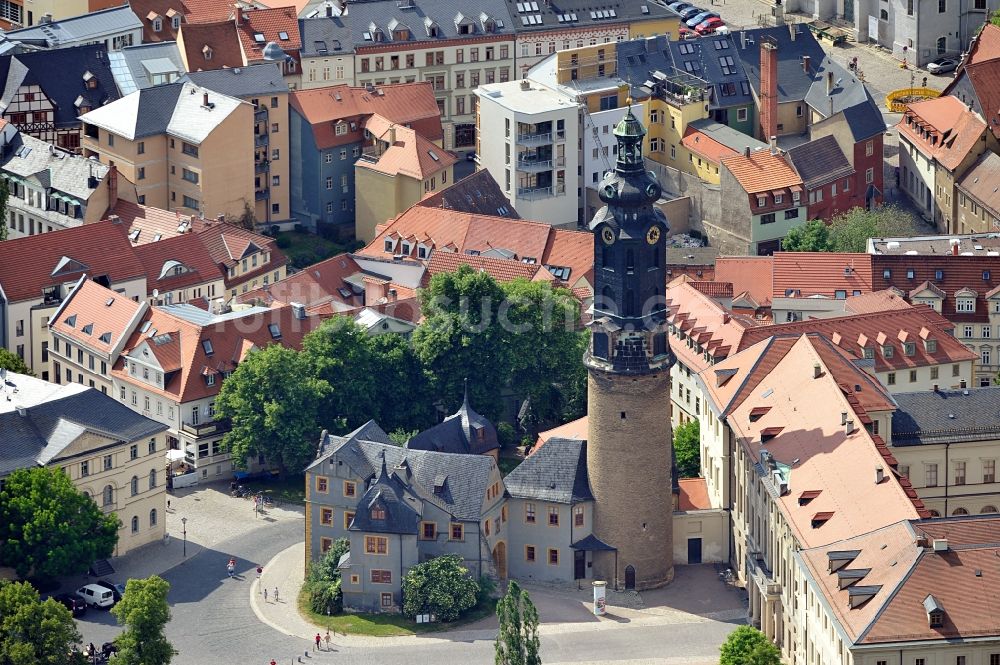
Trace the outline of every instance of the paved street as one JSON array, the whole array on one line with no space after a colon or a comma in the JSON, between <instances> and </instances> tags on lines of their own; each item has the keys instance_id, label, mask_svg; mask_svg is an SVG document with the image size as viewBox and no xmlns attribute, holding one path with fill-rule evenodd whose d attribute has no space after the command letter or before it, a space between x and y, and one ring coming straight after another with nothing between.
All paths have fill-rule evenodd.
<instances>
[{"instance_id":1,"label":"paved street","mask_svg":"<svg viewBox=\"0 0 1000 665\"><path fill-rule=\"evenodd\" d=\"M229 497L223 486L195 488L172 497L172 510L168 515L169 543L149 546L138 557L115 560L116 580L159 572L171 585L172 620L166 633L180 653L174 662L246 665L265 664L273 657L281 664L294 663L309 648L314 629L299 618L292 607L302 575L302 511L276 508L262 518L254 518L249 502ZM599 621L588 612L588 591L529 587L540 611L543 655L546 663L618 663L661 665L708 665L717 661L718 646L744 612L742 595L724 588L710 566L681 569L672 587L645 595L643 609L610 608L613 615ZM310 654L309 663L404 664L429 661L443 665L492 662L496 619L490 617L459 631L404 638L337 638L333 653ZM78 622L85 641L101 644L120 632L110 613L91 610ZM262 602L254 569L258 563L265 566L263 584L280 586L281 602ZM238 575L230 580L224 568L231 555L239 559ZM182 557L181 516L187 516L187 557Z\"/></svg>"}]
</instances>

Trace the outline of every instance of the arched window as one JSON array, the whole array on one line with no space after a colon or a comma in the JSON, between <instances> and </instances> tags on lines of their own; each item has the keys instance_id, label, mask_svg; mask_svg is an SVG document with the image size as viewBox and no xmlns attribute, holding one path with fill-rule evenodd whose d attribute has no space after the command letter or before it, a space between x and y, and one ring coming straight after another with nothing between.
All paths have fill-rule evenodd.
<instances>
[{"instance_id":1,"label":"arched window","mask_svg":"<svg viewBox=\"0 0 1000 665\"><path fill-rule=\"evenodd\" d=\"M137 476L133 476L131 480L131 495L136 496L139 492L139 482Z\"/></svg>"},{"instance_id":2,"label":"arched window","mask_svg":"<svg viewBox=\"0 0 1000 665\"><path fill-rule=\"evenodd\" d=\"M139 529L139 520L137 516L133 516L131 520L131 531L133 534L138 533Z\"/></svg>"},{"instance_id":3,"label":"arched window","mask_svg":"<svg viewBox=\"0 0 1000 665\"><path fill-rule=\"evenodd\" d=\"M996 513L998 512L997 508L992 505L987 505L982 508L980 512L983 514Z\"/></svg>"},{"instance_id":4,"label":"arched window","mask_svg":"<svg viewBox=\"0 0 1000 665\"><path fill-rule=\"evenodd\" d=\"M935 510L930 510L930 516L933 518L937 518L941 516L939 511Z\"/></svg>"},{"instance_id":5,"label":"arched window","mask_svg":"<svg viewBox=\"0 0 1000 665\"><path fill-rule=\"evenodd\" d=\"M149 475L149 488L154 489L157 484L157 474L156 469L151 469Z\"/></svg>"},{"instance_id":6,"label":"arched window","mask_svg":"<svg viewBox=\"0 0 1000 665\"><path fill-rule=\"evenodd\" d=\"M152 509L149 514L149 524L151 528L156 526L157 522L157 509Z\"/></svg>"},{"instance_id":7,"label":"arched window","mask_svg":"<svg viewBox=\"0 0 1000 665\"><path fill-rule=\"evenodd\" d=\"M112 485L107 485L103 491L103 506L109 506L113 505L114 501L114 489Z\"/></svg>"},{"instance_id":8,"label":"arched window","mask_svg":"<svg viewBox=\"0 0 1000 665\"><path fill-rule=\"evenodd\" d=\"M611 313L616 313L617 308L614 297L614 293L610 286L603 286L602 295L602 302L600 307L603 311Z\"/></svg>"},{"instance_id":9,"label":"arched window","mask_svg":"<svg viewBox=\"0 0 1000 665\"><path fill-rule=\"evenodd\" d=\"M968 511L964 508L957 508L953 511L952 515L969 515Z\"/></svg>"},{"instance_id":10,"label":"arched window","mask_svg":"<svg viewBox=\"0 0 1000 665\"><path fill-rule=\"evenodd\" d=\"M880 11L880 19L883 20L888 20L888 14L887 10L883 9L881 10Z\"/></svg>"},{"instance_id":11,"label":"arched window","mask_svg":"<svg viewBox=\"0 0 1000 665\"><path fill-rule=\"evenodd\" d=\"M942 55L946 53L947 47L947 38L943 36L937 39L936 47L938 55Z\"/></svg>"}]
</instances>

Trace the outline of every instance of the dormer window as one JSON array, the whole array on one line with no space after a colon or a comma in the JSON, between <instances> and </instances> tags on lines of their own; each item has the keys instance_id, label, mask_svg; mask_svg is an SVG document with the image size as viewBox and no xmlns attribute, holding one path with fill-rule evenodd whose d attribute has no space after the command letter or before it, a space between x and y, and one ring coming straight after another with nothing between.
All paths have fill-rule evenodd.
<instances>
[{"instance_id":1,"label":"dormer window","mask_svg":"<svg viewBox=\"0 0 1000 665\"><path fill-rule=\"evenodd\" d=\"M152 27L153 31L157 33L161 32L162 28L162 19L158 17L152 20Z\"/></svg>"},{"instance_id":2,"label":"dormer window","mask_svg":"<svg viewBox=\"0 0 1000 665\"><path fill-rule=\"evenodd\" d=\"M213 56L213 50L209 45L205 45L202 50L203 55L204 59L208 61L212 60Z\"/></svg>"},{"instance_id":3,"label":"dormer window","mask_svg":"<svg viewBox=\"0 0 1000 665\"><path fill-rule=\"evenodd\" d=\"M943 607L938 600L932 595L928 595L923 602L928 618L928 623L930 628L942 628L944 621L944 611Z\"/></svg>"},{"instance_id":4,"label":"dormer window","mask_svg":"<svg viewBox=\"0 0 1000 665\"><path fill-rule=\"evenodd\" d=\"M764 207L766 204L766 197L764 196L758 196L757 199L757 203L758 207Z\"/></svg>"},{"instance_id":5,"label":"dormer window","mask_svg":"<svg viewBox=\"0 0 1000 665\"><path fill-rule=\"evenodd\" d=\"M209 386L214 386L215 384L216 378L215 380L215 375L214 373L212 374L207 374L206 377L206 385Z\"/></svg>"},{"instance_id":6,"label":"dormer window","mask_svg":"<svg viewBox=\"0 0 1000 665\"><path fill-rule=\"evenodd\" d=\"M904 356L911 357L915 355L915 351L916 345L912 342L906 342L903 344Z\"/></svg>"},{"instance_id":7,"label":"dormer window","mask_svg":"<svg viewBox=\"0 0 1000 665\"><path fill-rule=\"evenodd\" d=\"M885 359L892 358L894 355L894 348L890 345L884 345L882 348L882 354Z\"/></svg>"},{"instance_id":8,"label":"dormer window","mask_svg":"<svg viewBox=\"0 0 1000 665\"><path fill-rule=\"evenodd\" d=\"M384 251L388 253L392 253L394 249L394 242L390 239L386 239L384 242Z\"/></svg>"},{"instance_id":9,"label":"dormer window","mask_svg":"<svg viewBox=\"0 0 1000 665\"><path fill-rule=\"evenodd\" d=\"M179 14L172 17L172 26L174 30L180 29L181 23L181 17Z\"/></svg>"},{"instance_id":10,"label":"dormer window","mask_svg":"<svg viewBox=\"0 0 1000 665\"><path fill-rule=\"evenodd\" d=\"M385 510L383 506L379 505L372 508L370 512L370 516L372 520L385 520L386 514Z\"/></svg>"},{"instance_id":11,"label":"dormer window","mask_svg":"<svg viewBox=\"0 0 1000 665\"><path fill-rule=\"evenodd\" d=\"M973 313L975 310L975 298L956 298L956 311L962 313Z\"/></svg>"},{"instance_id":12,"label":"dormer window","mask_svg":"<svg viewBox=\"0 0 1000 665\"><path fill-rule=\"evenodd\" d=\"M862 350L862 355L864 359L874 359L874 349L871 347L864 347Z\"/></svg>"},{"instance_id":13,"label":"dormer window","mask_svg":"<svg viewBox=\"0 0 1000 665\"><path fill-rule=\"evenodd\" d=\"M937 349L937 339L926 339L925 342L925 348L928 353L936 353Z\"/></svg>"}]
</instances>

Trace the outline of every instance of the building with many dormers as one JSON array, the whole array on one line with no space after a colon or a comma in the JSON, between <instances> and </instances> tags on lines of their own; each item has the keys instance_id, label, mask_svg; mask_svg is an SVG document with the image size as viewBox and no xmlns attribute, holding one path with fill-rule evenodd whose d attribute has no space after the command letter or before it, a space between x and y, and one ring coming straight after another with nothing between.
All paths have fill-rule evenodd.
<instances>
[{"instance_id":1,"label":"building with many dormers","mask_svg":"<svg viewBox=\"0 0 1000 665\"><path fill-rule=\"evenodd\" d=\"M15 470L41 466L63 469L77 489L92 498L105 513L114 512L121 521L114 556L121 556L140 546L162 540L166 524L165 426L132 411L96 390L79 385L59 386L40 379L0 370L0 481Z\"/></svg>"}]
</instances>

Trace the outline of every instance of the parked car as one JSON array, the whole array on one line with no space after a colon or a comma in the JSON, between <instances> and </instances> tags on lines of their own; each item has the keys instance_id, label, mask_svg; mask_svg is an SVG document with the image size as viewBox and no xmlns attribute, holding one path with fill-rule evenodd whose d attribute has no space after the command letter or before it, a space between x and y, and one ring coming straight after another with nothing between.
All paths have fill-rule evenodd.
<instances>
[{"instance_id":1,"label":"parked car","mask_svg":"<svg viewBox=\"0 0 1000 665\"><path fill-rule=\"evenodd\" d=\"M715 17L719 17L718 13L710 11L704 11L686 20L685 24L690 28L695 28L700 24L710 18Z\"/></svg>"},{"instance_id":2,"label":"parked car","mask_svg":"<svg viewBox=\"0 0 1000 665\"><path fill-rule=\"evenodd\" d=\"M696 39L701 36L695 31L690 29L685 26L681 26L678 31L680 40L685 40Z\"/></svg>"},{"instance_id":3,"label":"parked car","mask_svg":"<svg viewBox=\"0 0 1000 665\"><path fill-rule=\"evenodd\" d=\"M113 595L113 599L115 603L119 602L123 597L125 590L125 585L114 583L108 580L101 579L94 583L95 584L111 591Z\"/></svg>"},{"instance_id":4,"label":"parked car","mask_svg":"<svg viewBox=\"0 0 1000 665\"><path fill-rule=\"evenodd\" d=\"M86 613L87 605L82 598L74 595L64 593L53 596L52 599L63 605L70 610L74 617Z\"/></svg>"},{"instance_id":5,"label":"parked car","mask_svg":"<svg viewBox=\"0 0 1000 665\"><path fill-rule=\"evenodd\" d=\"M692 6L691 3L683 1L676 1L668 4L668 8L673 10L678 13L687 8Z\"/></svg>"},{"instance_id":6,"label":"parked car","mask_svg":"<svg viewBox=\"0 0 1000 665\"><path fill-rule=\"evenodd\" d=\"M713 34L718 28L723 26L724 22L718 17L712 17L699 24L695 29L696 32L701 35Z\"/></svg>"},{"instance_id":7,"label":"parked car","mask_svg":"<svg viewBox=\"0 0 1000 665\"><path fill-rule=\"evenodd\" d=\"M955 60L950 58L939 58L927 64L926 68L929 73L934 74L942 74L954 71L957 67L959 63Z\"/></svg>"},{"instance_id":8,"label":"parked car","mask_svg":"<svg viewBox=\"0 0 1000 665\"><path fill-rule=\"evenodd\" d=\"M94 607L109 608L114 605L114 592L102 586L95 584L87 584L77 590L76 595L85 601L87 605Z\"/></svg>"},{"instance_id":9,"label":"parked car","mask_svg":"<svg viewBox=\"0 0 1000 665\"><path fill-rule=\"evenodd\" d=\"M681 10L680 10L679 14L682 20L686 20L705 11L704 9L692 5Z\"/></svg>"}]
</instances>

